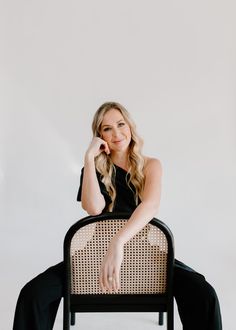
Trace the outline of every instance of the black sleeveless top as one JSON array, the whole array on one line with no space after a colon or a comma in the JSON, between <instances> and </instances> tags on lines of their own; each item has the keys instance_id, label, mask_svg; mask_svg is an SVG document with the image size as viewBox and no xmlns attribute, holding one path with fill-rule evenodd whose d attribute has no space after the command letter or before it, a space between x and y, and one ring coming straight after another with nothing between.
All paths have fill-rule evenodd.
<instances>
[{"instance_id":1,"label":"black sleeveless top","mask_svg":"<svg viewBox=\"0 0 236 330\"><path fill-rule=\"evenodd\" d=\"M135 197L134 193L135 189L134 186L130 184L132 191L127 183L130 175L123 169L115 164L115 173L113 173L113 181L116 189L116 193L117 193L115 202L113 212L133 212L137 206L135 202ZM97 177L101 192L105 199L106 205L103 212L108 212L108 206L111 202L111 199L107 191L105 186L101 180L101 174L96 171ZM83 177L84 167L81 171L80 181L80 185L77 197L77 201L81 201L81 194ZM139 202L140 204L140 199Z\"/></svg>"}]
</instances>

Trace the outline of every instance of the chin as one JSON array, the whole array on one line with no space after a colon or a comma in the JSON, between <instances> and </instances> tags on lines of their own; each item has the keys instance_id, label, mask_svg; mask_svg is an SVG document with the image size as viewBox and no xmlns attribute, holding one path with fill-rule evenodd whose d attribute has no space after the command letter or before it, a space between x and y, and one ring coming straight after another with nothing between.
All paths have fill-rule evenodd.
<instances>
[{"instance_id":1,"label":"chin","mask_svg":"<svg viewBox=\"0 0 236 330\"><path fill-rule=\"evenodd\" d=\"M111 151L118 152L126 152L128 150L129 146L129 145L128 143L124 143L124 144L117 146L119 145L115 146L112 146Z\"/></svg>"},{"instance_id":2,"label":"chin","mask_svg":"<svg viewBox=\"0 0 236 330\"><path fill-rule=\"evenodd\" d=\"M122 146L124 147L117 148L116 151L122 152L126 152L128 150L128 146Z\"/></svg>"}]
</instances>

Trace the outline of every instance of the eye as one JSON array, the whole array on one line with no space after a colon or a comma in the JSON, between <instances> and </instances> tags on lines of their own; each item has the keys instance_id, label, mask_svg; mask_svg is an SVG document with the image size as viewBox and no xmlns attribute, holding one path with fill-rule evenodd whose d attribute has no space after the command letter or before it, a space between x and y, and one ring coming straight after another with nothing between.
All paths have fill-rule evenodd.
<instances>
[{"instance_id":1,"label":"eye","mask_svg":"<svg viewBox=\"0 0 236 330\"><path fill-rule=\"evenodd\" d=\"M107 127L103 129L103 131L107 131L111 129L110 127Z\"/></svg>"},{"instance_id":2,"label":"eye","mask_svg":"<svg viewBox=\"0 0 236 330\"><path fill-rule=\"evenodd\" d=\"M121 127L125 125L125 123L124 122L120 122L118 125L118 127Z\"/></svg>"}]
</instances>

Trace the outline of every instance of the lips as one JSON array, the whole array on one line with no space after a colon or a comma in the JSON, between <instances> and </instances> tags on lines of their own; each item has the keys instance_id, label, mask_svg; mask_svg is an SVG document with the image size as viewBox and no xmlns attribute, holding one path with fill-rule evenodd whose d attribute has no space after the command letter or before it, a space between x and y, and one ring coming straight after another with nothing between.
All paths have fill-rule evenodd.
<instances>
[{"instance_id":1,"label":"lips","mask_svg":"<svg viewBox=\"0 0 236 330\"><path fill-rule=\"evenodd\" d=\"M119 143L123 141L124 140L118 140L116 141L112 142L114 143Z\"/></svg>"}]
</instances>

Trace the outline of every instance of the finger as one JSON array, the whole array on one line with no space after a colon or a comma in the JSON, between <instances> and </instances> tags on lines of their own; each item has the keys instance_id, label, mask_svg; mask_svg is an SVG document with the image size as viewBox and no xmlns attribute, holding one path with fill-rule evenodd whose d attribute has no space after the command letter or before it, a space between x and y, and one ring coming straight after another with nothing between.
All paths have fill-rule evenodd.
<instances>
[{"instance_id":1,"label":"finger","mask_svg":"<svg viewBox=\"0 0 236 330\"><path fill-rule=\"evenodd\" d=\"M105 289L108 289L109 290L108 274L108 270L106 267L103 271L103 281Z\"/></svg>"},{"instance_id":2,"label":"finger","mask_svg":"<svg viewBox=\"0 0 236 330\"><path fill-rule=\"evenodd\" d=\"M115 280L114 275L113 273L112 280L110 283L111 283L110 290L111 294L113 292L111 291L116 291L115 286Z\"/></svg>"},{"instance_id":3,"label":"finger","mask_svg":"<svg viewBox=\"0 0 236 330\"><path fill-rule=\"evenodd\" d=\"M102 144L102 149L106 154L110 154L110 152L107 142L104 141L104 144Z\"/></svg>"},{"instance_id":4,"label":"finger","mask_svg":"<svg viewBox=\"0 0 236 330\"><path fill-rule=\"evenodd\" d=\"M114 290L115 292L114 285L115 280L113 275L111 282L110 280L110 287L109 291L111 294Z\"/></svg>"},{"instance_id":5,"label":"finger","mask_svg":"<svg viewBox=\"0 0 236 330\"><path fill-rule=\"evenodd\" d=\"M101 289L104 294L105 292L105 290L103 280L103 271L101 268L99 276L99 284Z\"/></svg>"},{"instance_id":6,"label":"finger","mask_svg":"<svg viewBox=\"0 0 236 330\"><path fill-rule=\"evenodd\" d=\"M115 289L114 289L117 293L120 288L120 276L119 271L116 270L114 276L114 285Z\"/></svg>"},{"instance_id":7,"label":"finger","mask_svg":"<svg viewBox=\"0 0 236 330\"><path fill-rule=\"evenodd\" d=\"M105 150L107 154L110 154L110 150L108 146L108 144L106 144L106 150Z\"/></svg>"},{"instance_id":8,"label":"finger","mask_svg":"<svg viewBox=\"0 0 236 330\"><path fill-rule=\"evenodd\" d=\"M114 278L112 269L108 269L107 276L107 281L108 285L107 287L110 293L112 292L113 288L113 278Z\"/></svg>"},{"instance_id":9,"label":"finger","mask_svg":"<svg viewBox=\"0 0 236 330\"><path fill-rule=\"evenodd\" d=\"M113 287L114 278L111 272L110 272L108 276L108 282L109 288L108 288L110 293L112 293Z\"/></svg>"}]
</instances>

